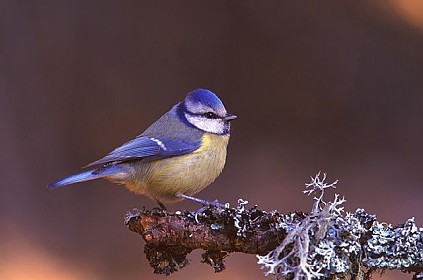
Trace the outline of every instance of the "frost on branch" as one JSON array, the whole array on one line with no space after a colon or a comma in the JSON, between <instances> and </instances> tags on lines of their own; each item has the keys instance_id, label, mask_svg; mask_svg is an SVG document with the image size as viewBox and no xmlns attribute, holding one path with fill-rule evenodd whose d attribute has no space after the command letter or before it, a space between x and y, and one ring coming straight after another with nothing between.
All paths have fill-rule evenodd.
<instances>
[{"instance_id":1,"label":"frost on branch","mask_svg":"<svg viewBox=\"0 0 423 280\"><path fill-rule=\"evenodd\" d=\"M344 213L343 205L346 200L336 195L331 203L323 200L325 189L336 187L336 182L329 184L325 183L326 175L317 174L307 185L304 193L315 196L311 212L307 214L298 212L281 214L276 211L267 212L254 207L246 209L247 201L240 199L236 208L231 208L228 204L224 207L206 206L193 213L187 211L171 213L161 210L136 210L136 214L128 213L125 222L130 230L141 234L146 243L144 251L148 260L156 273L168 275L188 265L187 254L196 249L204 250L201 261L212 266L216 272L224 271L226 258L232 252L240 252L257 255L259 263L268 275L278 279L368 279L375 270L394 269L415 273L413 279L423 279L423 229L416 226L413 218L396 227L377 221L375 215L368 214L362 209L358 209L353 213Z\"/></svg>"}]
</instances>

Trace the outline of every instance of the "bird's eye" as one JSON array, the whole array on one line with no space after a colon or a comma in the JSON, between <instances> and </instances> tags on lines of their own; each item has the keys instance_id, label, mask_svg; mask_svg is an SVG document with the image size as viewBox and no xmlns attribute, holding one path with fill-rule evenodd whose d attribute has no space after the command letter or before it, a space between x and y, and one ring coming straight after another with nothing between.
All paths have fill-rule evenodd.
<instances>
[{"instance_id":1,"label":"bird's eye","mask_svg":"<svg viewBox=\"0 0 423 280\"><path fill-rule=\"evenodd\" d=\"M218 116L212 112L206 112L208 113L205 113L202 115L206 118L210 119L214 119L218 118Z\"/></svg>"}]
</instances>

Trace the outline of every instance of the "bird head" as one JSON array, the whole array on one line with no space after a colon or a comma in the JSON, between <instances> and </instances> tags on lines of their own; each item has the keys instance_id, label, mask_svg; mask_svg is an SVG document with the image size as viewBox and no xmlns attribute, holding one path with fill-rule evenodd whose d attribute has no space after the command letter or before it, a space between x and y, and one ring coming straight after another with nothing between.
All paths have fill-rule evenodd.
<instances>
[{"instance_id":1,"label":"bird head","mask_svg":"<svg viewBox=\"0 0 423 280\"><path fill-rule=\"evenodd\" d=\"M223 135L230 133L230 122L238 117L227 112L221 100L211 91L204 89L196 89L188 94L182 103L184 110L184 116L188 122L197 128L205 132Z\"/></svg>"}]
</instances>

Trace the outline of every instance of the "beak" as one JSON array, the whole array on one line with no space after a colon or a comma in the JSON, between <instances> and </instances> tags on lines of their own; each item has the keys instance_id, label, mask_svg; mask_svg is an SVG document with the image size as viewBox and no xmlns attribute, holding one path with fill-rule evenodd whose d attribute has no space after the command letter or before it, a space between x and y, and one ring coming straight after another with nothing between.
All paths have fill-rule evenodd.
<instances>
[{"instance_id":1,"label":"beak","mask_svg":"<svg viewBox=\"0 0 423 280\"><path fill-rule=\"evenodd\" d=\"M227 113L225 117L223 119L226 121L231 121L237 118L237 115L232 114L228 113Z\"/></svg>"}]
</instances>

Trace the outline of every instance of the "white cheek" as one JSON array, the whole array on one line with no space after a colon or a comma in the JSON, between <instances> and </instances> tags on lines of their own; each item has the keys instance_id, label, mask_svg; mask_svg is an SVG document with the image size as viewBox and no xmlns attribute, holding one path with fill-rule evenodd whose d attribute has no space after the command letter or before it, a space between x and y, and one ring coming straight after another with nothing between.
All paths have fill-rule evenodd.
<instances>
[{"instance_id":1,"label":"white cheek","mask_svg":"<svg viewBox=\"0 0 423 280\"><path fill-rule=\"evenodd\" d=\"M186 117L188 121L196 127L204 131L211 133L219 134L223 134L225 125L224 126L224 121L220 119L207 119L203 117L190 115L185 113L185 117Z\"/></svg>"}]
</instances>

